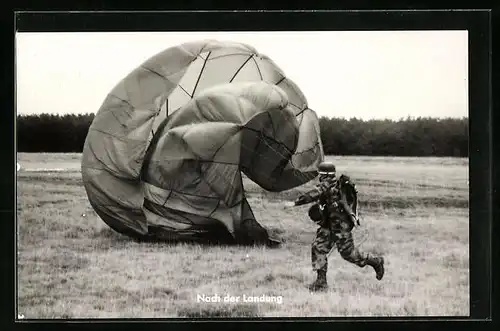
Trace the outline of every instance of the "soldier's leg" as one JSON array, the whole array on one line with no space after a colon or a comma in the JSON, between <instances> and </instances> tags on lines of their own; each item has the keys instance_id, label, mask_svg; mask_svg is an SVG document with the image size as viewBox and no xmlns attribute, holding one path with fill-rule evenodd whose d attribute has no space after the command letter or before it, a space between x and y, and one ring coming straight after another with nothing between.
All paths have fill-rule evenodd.
<instances>
[{"instance_id":1,"label":"soldier's leg","mask_svg":"<svg viewBox=\"0 0 500 331\"><path fill-rule=\"evenodd\" d=\"M317 279L310 285L310 289L314 291L327 289L327 281L326 277L328 266L328 255L333 247L334 243L334 238L331 229L324 227L320 227L317 231L315 239L312 244L311 251L312 268L317 274Z\"/></svg>"},{"instance_id":2,"label":"soldier's leg","mask_svg":"<svg viewBox=\"0 0 500 331\"><path fill-rule=\"evenodd\" d=\"M376 278L379 280L383 278L384 272L384 261L383 257L374 256L374 255L361 251L355 246L353 238L352 233L349 228L344 227L342 231L337 234L338 240L336 243L338 250L343 259L360 267L368 265L373 267L376 273Z\"/></svg>"}]
</instances>

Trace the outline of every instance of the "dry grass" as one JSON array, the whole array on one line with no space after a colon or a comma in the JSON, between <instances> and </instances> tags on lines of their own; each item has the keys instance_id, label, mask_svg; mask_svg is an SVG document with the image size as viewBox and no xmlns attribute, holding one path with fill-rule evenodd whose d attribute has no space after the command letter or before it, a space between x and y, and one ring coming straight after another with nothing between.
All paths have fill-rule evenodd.
<instances>
[{"instance_id":1,"label":"dry grass","mask_svg":"<svg viewBox=\"0 0 500 331\"><path fill-rule=\"evenodd\" d=\"M246 182L249 199L257 218L270 232L285 242L278 250L259 247L208 247L182 244L176 245L137 243L113 232L97 217L88 203L79 173L79 155L38 155L20 154L18 160L24 168L18 175L18 311L28 318L220 317L303 317L328 316L464 316L469 314L468 195L467 162L461 159L364 158L335 158L339 171L349 174L357 182L360 191L362 227L355 230L355 237L363 249L385 254L387 273L382 281L376 281L373 270L368 267L362 269L347 263L335 252L330 255L328 278L331 289L326 293L310 294L306 285L314 279L310 264L310 247L316 228L307 218L307 207L283 208L283 201L293 199L313 183L279 194L266 193L250 182ZM197 295L241 296L238 303L197 303ZM241 302L243 296L264 295L282 296L283 303L257 303ZM64 172L30 171L38 168L66 168Z\"/></svg>"}]
</instances>

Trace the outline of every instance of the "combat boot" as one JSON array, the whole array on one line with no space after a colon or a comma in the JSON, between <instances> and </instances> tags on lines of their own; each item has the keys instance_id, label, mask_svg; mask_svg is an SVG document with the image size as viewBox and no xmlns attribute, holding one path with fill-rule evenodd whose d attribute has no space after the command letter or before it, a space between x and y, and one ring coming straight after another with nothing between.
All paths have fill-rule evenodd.
<instances>
[{"instance_id":1,"label":"combat boot","mask_svg":"<svg viewBox=\"0 0 500 331\"><path fill-rule=\"evenodd\" d=\"M310 290L315 292L318 291L324 291L328 289L328 286L326 276L326 271L318 271L317 274L317 278L309 287Z\"/></svg>"},{"instance_id":2,"label":"combat boot","mask_svg":"<svg viewBox=\"0 0 500 331\"><path fill-rule=\"evenodd\" d=\"M385 270L384 267L384 258L382 257L369 257L367 261L367 264L373 267L376 273L376 278L377 280L381 280L383 278Z\"/></svg>"}]
</instances>

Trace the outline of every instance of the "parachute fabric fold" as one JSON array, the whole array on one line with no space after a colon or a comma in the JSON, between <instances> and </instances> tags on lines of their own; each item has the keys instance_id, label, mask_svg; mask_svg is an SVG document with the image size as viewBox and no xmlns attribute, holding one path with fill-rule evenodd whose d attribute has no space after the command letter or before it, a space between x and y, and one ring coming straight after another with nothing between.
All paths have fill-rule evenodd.
<instances>
[{"instance_id":1,"label":"parachute fabric fold","mask_svg":"<svg viewBox=\"0 0 500 331\"><path fill-rule=\"evenodd\" d=\"M105 99L90 128L84 147L82 159L82 175L89 201L100 217L113 229L123 234L138 237L173 238L197 238L205 234L223 237L227 231L230 239L237 243L263 242L267 240L267 232L256 220L245 195L241 173L266 190L278 192L301 185L317 176L316 167L323 159L323 150L319 132L318 119L314 111L308 108L306 99L298 87L267 57L258 53L253 47L244 44L213 41L201 41L183 44L166 50L152 57L119 82Z\"/></svg>"}]
</instances>

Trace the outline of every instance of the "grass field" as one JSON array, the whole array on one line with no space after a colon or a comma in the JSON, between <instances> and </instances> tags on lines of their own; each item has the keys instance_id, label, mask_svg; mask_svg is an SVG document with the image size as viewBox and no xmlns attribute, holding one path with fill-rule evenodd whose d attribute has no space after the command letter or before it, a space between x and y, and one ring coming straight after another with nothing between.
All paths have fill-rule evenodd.
<instances>
[{"instance_id":1,"label":"grass field","mask_svg":"<svg viewBox=\"0 0 500 331\"><path fill-rule=\"evenodd\" d=\"M182 244L176 245L137 243L110 230L97 216L88 202L80 175L80 154L20 154L17 159L23 168L18 173L17 187L18 261L18 313L30 318L227 317L406 316L469 316L469 277L468 160L451 158L411 158L343 157L333 158L338 170L351 176L359 189L361 225L353 234L363 250L381 253L386 257L386 275L382 281L377 281L372 268L359 268L343 260L335 250L330 256L328 278L330 288L328 292L311 294L306 287L314 278L310 263L310 246L317 228L307 217L307 206L284 208L284 202L295 198L315 183L309 183L296 189L278 194L265 192L251 182L245 181L249 201L259 222L285 243L278 249L247 247L210 247ZM225 295L240 296L240 303L197 303L197 295L217 295L223 299ZM244 296L282 296L282 303L263 303L241 302Z\"/></svg>"}]
</instances>

